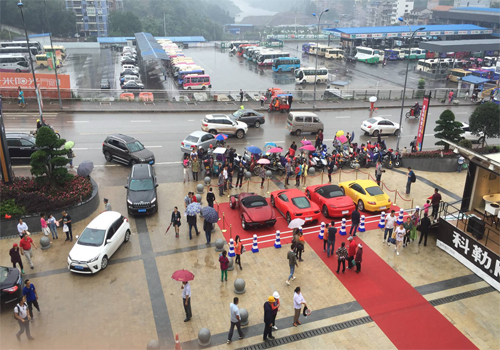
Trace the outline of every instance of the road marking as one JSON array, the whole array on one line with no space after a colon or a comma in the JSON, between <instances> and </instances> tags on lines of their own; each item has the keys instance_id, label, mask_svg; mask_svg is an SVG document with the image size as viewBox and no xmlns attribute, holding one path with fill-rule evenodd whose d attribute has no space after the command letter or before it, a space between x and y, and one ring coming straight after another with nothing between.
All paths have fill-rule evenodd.
<instances>
[{"instance_id":1,"label":"road marking","mask_svg":"<svg viewBox=\"0 0 500 350\"><path fill-rule=\"evenodd\" d=\"M79 150L77 151L84 150L89 150L89 148L73 148L73 150Z\"/></svg>"},{"instance_id":2,"label":"road marking","mask_svg":"<svg viewBox=\"0 0 500 350\"><path fill-rule=\"evenodd\" d=\"M352 116L338 116L334 118L341 119L349 118Z\"/></svg>"},{"instance_id":3,"label":"road marking","mask_svg":"<svg viewBox=\"0 0 500 350\"><path fill-rule=\"evenodd\" d=\"M87 123L90 121L67 121L67 123Z\"/></svg>"},{"instance_id":4,"label":"road marking","mask_svg":"<svg viewBox=\"0 0 500 350\"><path fill-rule=\"evenodd\" d=\"M160 148L163 146L159 145L161 146L146 146L146 145L143 147L148 148Z\"/></svg>"},{"instance_id":5,"label":"road marking","mask_svg":"<svg viewBox=\"0 0 500 350\"><path fill-rule=\"evenodd\" d=\"M134 123L145 122L151 122L151 120L131 120L130 122Z\"/></svg>"}]
</instances>

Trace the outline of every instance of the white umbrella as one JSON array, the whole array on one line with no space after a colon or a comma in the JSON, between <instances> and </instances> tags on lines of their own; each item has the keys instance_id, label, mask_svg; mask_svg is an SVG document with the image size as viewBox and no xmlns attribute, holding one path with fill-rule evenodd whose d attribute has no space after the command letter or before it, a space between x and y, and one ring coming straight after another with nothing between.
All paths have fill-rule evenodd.
<instances>
[{"instance_id":1,"label":"white umbrella","mask_svg":"<svg viewBox=\"0 0 500 350\"><path fill-rule=\"evenodd\" d=\"M291 220L288 226L288 228L292 229L297 228L298 228L306 223L305 222L303 219L296 218L298 219Z\"/></svg>"}]
</instances>

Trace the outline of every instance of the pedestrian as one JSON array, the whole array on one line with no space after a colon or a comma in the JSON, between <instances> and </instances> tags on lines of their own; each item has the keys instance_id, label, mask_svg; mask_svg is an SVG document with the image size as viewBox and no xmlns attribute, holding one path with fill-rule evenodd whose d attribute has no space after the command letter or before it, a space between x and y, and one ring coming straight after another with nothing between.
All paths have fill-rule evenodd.
<instances>
[{"instance_id":1,"label":"pedestrian","mask_svg":"<svg viewBox=\"0 0 500 350\"><path fill-rule=\"evenodd\" d=\"M199 162L197 156L195 156L192 162L192 167L191 165L193 177L193 181L198 181L198 180Z\"/></svg>"},{"instance_id":2,"label":"pedestrian","mask_svg":"<svg viewBox=\"0 0 500 350\"><path fill-rule=\"evenodd\" d=\"M354 236L355 238L360 221L360 214L356 206L354 210L351 215L351 227L350 232L349 234ZM353 232L354 230L354 234Z\"/></svg>"},{"instance_id":3,"label":"pedestrian","mask_svg":"<svg viewBox=\"0 0 500 350\"><path fill-rule=\"evenodd\" d=\"M106 198L104 198L104 211L112 211L112 209L108 199Z\"/></svg>"},{"instance_id":4,"label":"pedestrian","mask_svg":"<svg viewBox=\"0 0 500 350\"><path fill-rule=\"evenodd\" d=\"M20 249L21 253L25 256L32 269L34 268L32 260L33 256L32 250L32 246L36 249L38 249L36 245L31 238L29 233L26 233L21 240L19 244Z\"/></svg>"},{"instance_id":5,"label":"pedestrian","mask_svg":"<svg viewBox=\"0 0 500 350\"><path fill-rule=\"evenodd\" d=\"M308 166L307 162L305 162L302 167L302 180L304 188L306 185L307 178L308 174L308 170L309 166Z\"/></svg>"},{"instance_id":6,"label":"pedestrian","mask_svg":"<svg viewBox=\"0 0 500 350\"><path fill-rule=\"evenodd\" d=\"M427 200L425 204L423 205L424 211L424 213L428 215L429 213L429 207L431 207L430 200Z\"/></svg>"},{"instance_id":7,"label":"pedestrian","mask_svg":"<svg viewBox=\"0 0 500 350\"><path fill-rule=\"evenodd\" d=\"M206 239L207 241L206 245L209 246L210 246L211 240L211 235L213 227L213 224L208 221L205 219L204 218L203 229L205 232Z\"/></svg>"},{"instance_id":8,"label":"pedestrian","mask_svg":"<svg viewBox=\"0 0 500 350\"><path fill-rule=\"evenodd\" d=\"M302 256L303 250L304 252L305 238L300 230L299 231L298 235L298 240L296 246L296 254L299 262L303 262Z\"/></svg>"},{"instance_id":9,"label":"pedestrian","mask_svg":"<svg viewBox=\"0 0 500 350\"><path fill-rule=\"evenodd\" d=\"M18 244L14 243L12 248L10 249L9 254L11 258L11 262L12 262L14 268L16 268L16 265L19 264L22 274L25 274L22 261L20 254L20 250L19 249Z\"/></svg>"},{"instance_id":10,"label":"pedestrian","mask_svg":"<svg viewBox=\"0 0 500 350\"><path fill-rule=\"evenodd\" d=\"M290 272L288 279L286 281L287 285L290 285L290 280L295 280L294 271L295 271L295 267L299 267L296 254L295 253L292 246L287 254L287 258L289 262Z\"/></svg>"},{"instance_id":11,"label":"pedestrian","mask_svg":"<svg viewBox=\"0 0 500 350\"><path fill-rule=\"evenodd\" d=\"M302 296L300 287L296 287L294 291L294 295L293 299L294 305L294 321L293 325L296 327L302 323L299 321L300 313L300 312L302 308L302 304L306 305L306 302Z\"/></svg>"},{"instance_id":12,"label":"pedestrian","mask_svg":"<svg viewBox=\"0 0 500 350\"><path fill-rule=\"evenodd\" d=\"M327 256L328 258L334 253L334 249L336 237L337 229L334 227L335 223L334 221L331 221L331 225L328 229L327 251Z\"/></svg>"},{"instance_id":13,"label":"pedestrian","mask_svg":"<svg viewBox=\"0 0 500 350\"><path fill-rule=\"evenodd\" d=\"M289 158L287 158L287 161L285 165L285 187L288 186L289 186L289 178L294 174L291 171L291 162Z\"/></svg>"},{"instance_id":14,"label":"pedestrian","mask_svg":"<svg viewBox=\"0 0 500 350\"><path fill-rule=\"evenodd\" d=\"M349 244L348 255L348 267L346 268L351 269L355 264L355 260L357 244L355 241L353 236L349 236L348 239Z\"/></svg>"},{"instance_id":15,"label":"pedestrian","mask_svg":"<svg viewBox=\"0 0 500 350\"><path fill-rule=\"evenodd\" d=\"M69 161L70 167L71 168L75 167L73 165L73 158L75 158L75 154L72 149L69 149L67 152L67 157Z\"/></svg>"},{"instance_id":16,"label":"pedestrian","mask_svg":"<svg viewBox=\"0 0 500 350\"><path fill-rule=\"evenodd\" d=\"M334 172L335 163L332 157L329 157L328 160L328 165L327 163L328 171L328 183L330 184L332 180L331 175L332 177L333 170Z\"/></svg>"},{"instance_id":17,"label":"pedestrian","mask_svg":"<svg viewBox=\"0 0 500 350\"><path fill-rule=\"evenodd\" d=\"M452 89L449 93L448 98L449 99L449 103L452 103L454 94L454 92Z\"/></svg>"},{"instance_id":18,"label":"pedestrian","mask_svg":"<svg viewBox=\"0 0 500 350\"><path fill-rule=\"evenodd\" d=\"M262 93L262 95L260 97L260 101L261 107L263 107L266 100L266 97L264 93Z\"/></svg>"},{"instance_id":19,"label":"pedestrian","mask_svg":"<svg viewBox=\"0 0 500 350\"><path fill-rule=\"evenodd\" d=\"M427 238L428 234L431 224L431 222L427 214L428 213L424 213L424 216L421 221L419 228L420 228L421 236L420 235L419 246L422 242L422 239L425 235L424 246L426 246L427 242Z\"/></svg>"},{"instance_id":20,"label":"pedestrian","mask_svg":"<svg viewBox=\"0 0 500 350\"><path fill-rule=\"evenodd\" d=\"M410 238L413 242L414 241L418 238L417 235L417 226L419 225L420 219L420 210L418 206L416 206L415 211L412 215L411 218L412 224Z\"/></svg>"},{"instance_id":21,"label":"pedestrian","mask_svg":"<svg viewBox=\"0 0 500 350\"><path fill-rule=\"evenodd\" d=\"M65 241L70 241L71 243L73 239L72 232L71 218L69 214L65 211L63 211L62 214L62 218L59 220L57 221L61 222L62 220L63 224L63 232L65 232L67 237Z\"/></svg>"},{"instance_id":22,"label":"pedestrian","mask_svg":"<svg viewBox=\"0 0 500 350\"><path fill-rule=\"evenodd\" d=\"M408 167L407 179L406 190L406 194L409 195L410 193L411 188L411 184L416 181L416 177L414 171L410 168L412 167Z\"/></svg>"},{"instance_id":23,"label":"pedestrian","mask_svg":"<svg viewBox=\"0 0 500 350\"><path fill-rule=\"evenodd\" d=\"M323 244L324 252L326 252L328 237L328 230L329 226L328 222L325 226L325 229L323 237Z\"/></svg>"},{"instance_id":24,"label":"pedestrian","mask_svg":"<svg viewBox=\"0 0 500 350\"><path fill-rule=\"evenodd\" d=\"M396 228L395 233L396 244L395 249L397 253L397 255L400 255L400 250L403 243L404 238L406 234L406 231L404 227L403 223L402 223Z\"/></svg>"},{"instance_id":25,"label":"pedestrian","mask_svg":"<svg viewBox=\"0 0 500 350\"><path fill-rule=\"evenodd\" d=\"M228 168L227 164L224 164L223 170L224 186L224 190L228 191Z\"/></svg>"},{"instance_id":26,"label":"pedestrian","mask_svg":"<svg viewBox=\"0 0 500 350\"><path fill-rule=\"evenodd\" d=\"M264 183L266 175L266 172L263 166L260 166L259 176L261 177L261 186L260 186L262 190L264 187Z\"/></svg>"},{"instance_id":27,"label":"pedestrian","mask_svg":"<svg viewBox=\"0 0 500 350\"><path fill-rule=\"evenodd\" d=\"M187 215L187 220L189 229L189 233L190 241L192 238L192 228L194 228L197 236L199 235L199 233L197 227L197 216L195 215Z\"/></svg>"},{"instance_id":28,"label":"pedestrian","mask_svg":"<svg viewBox=\"0 0 500 350\"><path fill-rule=\"evenodd\" d=\"M434 193L431 198L432 212L433 213L431 214L436 222L437 218L439 210L440 203L442 199L441 195L438 188L435 188Z\"/></svg>"},{"instance_id":29,"label":"pedestrian","mask_svg":"<svg viewBox=\"0 0 500 350\"><path fill-rule=\"evenodd\" d=\"M181 288L182 292L183 304L186 315L186 320L185 318L184 322L189 322L192 316L191 305L191 289L190 285L188 281L183 281L182 284L183 284Z\"/></svg>"},{"instance_id":30,"label":"pedestrian","mask_svg":"<svg viewBox=\"0 0 500 350\"><path fill-rule=\"evenodd\" d=\"M385 243L387 237L387 242L389 246L390 244L390 238L392 238L392 234L394 229L394 226L397 220L397 218L393 209L390 214L386 219L384 232L383 243Z\"/></svg>"},{"instance_id":31,"label":"pedestrian","mask_svg":"<svg viewBox=\"0 0 500 350\"><path fill-rule=\"evenodd\" d=\"M223 171L220 171L218 176L218 180L217 184L219 189L219 195L221 198L224 194L224 178Z\"/></svg>"},{"instance_id":32,"label":"pedestrian","mask_svg":"<svg viewBox=\"0 0 500 350\"><path fill-rule=\"evenodd\" d=\"M459 173L462 171L465 160L466 159L462 156L461 156L458 158L457 171Z\"/></svg>"},{"instance_id":33,"label":"pedestrian","mask_svg":"<svg viewBox=\"0 0 500 350\"><path fill-rule=\"evenodd\" d=\"M47 222L49 228L52 234L53 239L58 239L57 231L57 227L58 223L52 214L49 214Z\"/></svg>"},{"instance_id":34,"label":"pedestrian","mask_svg":"<svg viewBox=\"0 0 500 350\"><path fill-rule=\"evenodd\" d=\"M32 321L34 320L33 311L33 305L40 313L40 308L38 302L38 297L37 292L35 286L31 283L29 279L25 279L25 286L22 292L24 297L25 295L28 306L30 316Z\"/></svg>"},{"instance_id":35,"label":"pedestrian","mask_svg":"<svg viewBox=\"0 0 500 350\"><path fill-rule=\"evenodd\" d=\"M277 327L275 322L280 305L280 299L279 301L280 296L278 292L276 290L273 294L273 296L275 300L273 304L272 303L273 317L272 322L273 326L271 327L275 330L278 330L278 327Z\"/></svg>"},{"instance_id":36,"label":"pedestrian","mask_svg":"<svg viewBox=\"0 0 500 350\"><path fill-rule=\"evenodd\" d=\"M383 169L382 160L379 158L376 165L375 172L377 185L380 186L381 182L381 179L382 173L385 173L385 170Z\"/></svg>"},{"instance_id":37,"label":"pedestrian","mask_svg":"<svg viewBox=\"0 0 500 350\"><path fill-rule=\"evenodd\" d=\"M342 273L345 273L345 267L346 269L345 262L345 261L348 256L348 252L346 248L345 247L345 242L342 242L340 247L337 249L336 254L338 258L338 264L337 271L335 272L339 273L341 263L343 267Z\"/></svg>"},{"instance_id":38,"label":"pedestrian","mask_svg":"<svg viewBox=\"0 0 500 350\"><path fill-rule=\"evenodd\" d=\"M28 229L28 227L26 223L24 223L22 219L19 219L17 227L18 232L21 238L26 234L29 234Z\"/></svg>"},{"instance_id":39,"label":"pedestrian","mask_svg":"<svg viewBox=\"0 0 500 350\"><path fill-rule=\"evenodd\" d=\"M273 311L272 306L275 301L275 299L273 296L269 296L267 301L264 305L264 323L265 327L264 329L263 340L266 341L269 339L272 340L276 338L272 336L273 316Z\"/></svg>"},{"instance_id":40,"label":"pedestrian","mask_svg":"<svg viewBox=\"0 0 500 350\"><path fill-rule=\"evenodd\" d=\"M237 171L237 181L235 187L237 188L239 183L239 187L241 188L242 187L243 177L244 179L245 168L242 161L240 161Z\"/></svg>"},{"instance_id":41,"label":"pedestrian","mask_svg":"<svg viewBox=\"0 0 500 350\"><path fill-rule=\"evenodd\" d=\"M21 340L20 336L26 331L26 333L28 340L34 340L34 337L31 336L30 329L30 322L31 318L28 311L28 305L26 302L26 296L23 296L18 304L14 307L14 314L15 318L18 322L20 327L20 331L15 335L19 341Z\"/></svg>"},{"instance_id":42,"label":"pedestrian","mask_svg":"<svg viewBox=\"0 0 500 350\"><path fill-rule=\"evenodd\" d=\"M241 271L242 270L241 261L241 255L244 250L244 247L242 243L239 235L238 234L235 238L234 245L235 243L235 265L236 263L239 267Z\"/></svg>"},{"instance_id":43,"label":"pedestrian","mask_svg":"<svg viewBox=\"0 0 500 350\"><path fill-rule=\"evenodd\" d=\"M193 197L191 193L192 192L188 192L188 194L186 195L184 199L185 208L186 210L187 206L193 202Z\"/></svg>"},{"instance_id":44,"label":"pedestrian","mask_svg":"<svg viewBox=\"0 0 500 350\"><path fill-rule=\"evenodd\" d=\"M227 272L229 263L229 259L227 257L227 252L225 249L219 257L220 266L221 272L221 282L225 281L223 280L227 281Z\"/></svg>"},{"instance_id":45,"label":"pedestrian","mask_svg":"<svg viewBox=\"0 0 500 350\"><path fill-rule=\"evenodd\" d=\"M290 146L290 148L294 150L295 151L297 151L297 146L294 140ZM295 154L291 155L293 157L294 155Z\"/></svg>"},{"instance_id":46,"label":"pedestrian","mask_svg":"<svg viewBox=\"0 0 500 350\"><path fill-rule=\"evenodd\" d=\"M301 168L302 169L300 164L297 164L296 168L295 169L296 182L295 186L298 187L300 186L300 180L302 172Z\"/></svg>"},{"instance_id":47,"label":"pedestrian","mask_svg":"<svg viewBox=\"0 0 500 350\"><path fill-rule=\"evenodd\" d=\"M179 211L177 205L176 207L175 205L174 210L171 215L171 223L174 227L175 233L175 237L178 238L179 238L179 228L181 225L181 215Z\"/></svg>"},{"instance_id":48,"label":"pedestrian","mask_svg":"<svg viewBox=\"0 0 500 350\"><path fill-rule=\"evenodd\" d=\"M47 223L45 219L45 215L44 213L40 213L40 217L41 229L42 233L46 236L49 236L50 232L50 228L49 230Z\"/></svg>"},{"instance_id":49,"label":"pedestrian","mask_svg":"<svg viewBox=\"0 0 500 350\"><path fill-rule=\"evenodd\" d=\"M210 187L206 197L207 202L209 206L213 208L214 207L214 203L216 199L215 194L214 195L212 187Z\"/></svg>"},{"instance_id":50,"label":"pedestrian","mask_svg":"<svg viewBox=\"0 0 500 350\"><path fill-rule=\"evenodd\" d=\"M356 267L356 271L354 272L358 273L361 271L361 267L363 250L362 248L363 248L361 244L358 244L358 247L355 258Z\"/></svg>"},{"instance_id":51,"label":"pedestrian","mask_svg":"<svg viewBox=\"0 0 500 350\"><path fill-rule=\"evenodd\" d=\"M233 187L232 181L233 179L233 169L234 171L233 163L231 160L227 169L228 175L228 183L229 189L232 189Z\"/></svg>"},{"instance_id":52,"label":"pedestrian","mask_svg":"<svg viewBox=\"0 0 500 350\"><path fill-rule=\"evenodd\" d=\"M288 96L288 100L289 110L291 111L293 100L293 95L289 93Z\"/></svg>"},{"instance_id":53,"label":"pedestrian","mask_svg":"<svg viewBox=\"0 0 500 350\"><path fill-rule=\"evenodd\" d=\"M406 222L404 222L403 226L405 230L405 234L403 242L403 248L407 246L410 242L410 238L412 227L413 226L412 223L411 217L407 217Z\"/></svg>"},{"instance_id":54,"label":"pedestrian","mask_svg":"<svg viewBox=\"0 0 500 350\"><path fill-rule=\"evenodd\" d=\"M185 157L183 161L183 182L185 183L187 178L188 183L190 180L189 170L190 166L190 162L189 158Z\"/></svg>"},{"instance_id":55,"label":"pedestrian","mask_svg":"<svg viewBox=\"0 0 500 350\"><path fill-rule=\"evenodd\" d=\"M27 104L25 102L24 93L21 87L19 85L18 88L18 103L19 107L25 108Z\"/></svg>"},{"instance_id":56,"label":"pedestrian","mask_svg":"<svg viewBox=\"0 0 500 350\"><path fill-rule=\"evenodd\" d=\"M241 88L239 93L240 97L240 103L241 103L243 102L244 94L243 90Z\"/></svg>"},{"instance_id":57,"label":"pedestrian","mask_svg":"<svg viewBox=\"0 0 500 350\"><path fill-rule=\"evenodd\" d=\"M244 338L244 334L241 329L241 321L239 309L238 306L239 300L238 296L233 298L233 303L230 303L230 323L231 323L229 332L228 337L227 344L231 343L235 326L236 326L239 336L239 340L242 340Z\"/></svg>"}]
</instances>

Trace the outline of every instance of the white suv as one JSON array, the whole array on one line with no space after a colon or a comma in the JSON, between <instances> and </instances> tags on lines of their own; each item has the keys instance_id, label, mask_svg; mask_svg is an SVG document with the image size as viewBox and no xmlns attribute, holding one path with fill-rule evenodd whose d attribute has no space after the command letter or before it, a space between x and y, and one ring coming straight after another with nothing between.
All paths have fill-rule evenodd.
<instances>
[{"instance_id":1,"label":"white suv","mask_svg":"<svg viewBox=\"0 0 500 350\"><path fill-rule=\"evenodd\" d=\"M107 267L109 259L123 243L128 242L131 234L128 219L117 212L111 211L106 211L97 216L85 229L80 236L76 236L77 241L68 256L67 262L69 270L76 273L92 274L104 269Z\"/></svg>"},{"instance_id":2,"label":"white suv","mask_svg":"<svg viewBox=\"0 0 500 350\"><path fill-rule=\"evenodd\" d=\"M202 130L210 133L215 135L221 133L230 135L234 135L239 139L243 138L248 131L248 127L246 123L238 121L233 121L229 116L221 114L214 115L206 115L204 119L201 121L202 125Z\"/></svg>"},{"instance_id":3,"label":"white suv","mask_svg":"<svg viewBox=\"0 0 500 350\"><path fill-rule=\"evenodd\" d=\"M484 134L485 133L481 132L477 135L471 133L470 129L469 124L462 122L462 128L463 132L461 135L461 137L472 142L476 143L482 143L484 139Z\"/></svg>"}]
</instances>

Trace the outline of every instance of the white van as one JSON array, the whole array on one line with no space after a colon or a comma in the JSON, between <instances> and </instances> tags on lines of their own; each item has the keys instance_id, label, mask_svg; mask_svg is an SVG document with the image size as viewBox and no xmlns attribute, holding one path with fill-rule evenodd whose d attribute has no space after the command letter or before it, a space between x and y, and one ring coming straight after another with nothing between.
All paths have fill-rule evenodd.
<instances>
[{"instance_id":1,"label":"white van","mask_svg":"<svg viewBox=\"0 0 500 350\"><path fill-rule=\"evenodd\" d=\"M130 64L126 64L122 66L122 72L128 69L139 72L139 67L135 65Z\"/></svg>"},{"instance_id":2,"label":"white van","mask_svg":"<svg viewBox=\"0 0 500 350\"><path fill-rule=\"evenodd\" d=\"M313 133L317 133L324 130L324 125L316 114L309 112L290 112L287 118L287 123L286 127L290 134L294 134L297 136L304 132Z\"/></svg>"}]
</instances>

